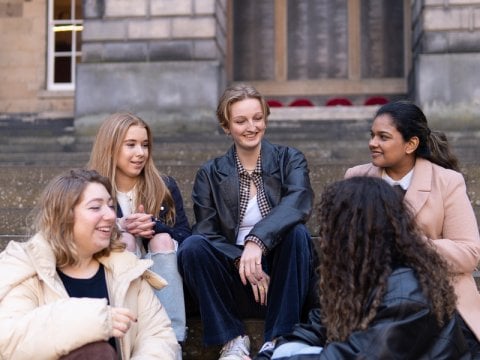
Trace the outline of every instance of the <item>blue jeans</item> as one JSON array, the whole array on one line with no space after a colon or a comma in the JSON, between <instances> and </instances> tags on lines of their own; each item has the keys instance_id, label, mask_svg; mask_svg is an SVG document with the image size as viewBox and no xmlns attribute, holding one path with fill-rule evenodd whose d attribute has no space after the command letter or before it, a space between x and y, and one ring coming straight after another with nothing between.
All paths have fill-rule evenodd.
<instances>
[{"instance_id":1,"label":"blue jeans","mask_svg":"<svg viewBox=\"0 0 480 360\"><path fill-rule=\"evenodd\" d=\"M250 317L265 319L264 337L266 341L290 332L295 324L299 322L309 295L314 276L313 253L310 235L303 224L299 224L290 230L262 261L264 271L270 275L270 283L268 293L268 305L260 306L255 300L250 285L243 286L233 261L213 246L209 240L200 235L193 235L185 239L180 246L177 254L179 271L187 288L198 304L203 325L203 340L206 345L223 344L239 335L246 334L242 319Z\"/></svg>"}]
</instances>

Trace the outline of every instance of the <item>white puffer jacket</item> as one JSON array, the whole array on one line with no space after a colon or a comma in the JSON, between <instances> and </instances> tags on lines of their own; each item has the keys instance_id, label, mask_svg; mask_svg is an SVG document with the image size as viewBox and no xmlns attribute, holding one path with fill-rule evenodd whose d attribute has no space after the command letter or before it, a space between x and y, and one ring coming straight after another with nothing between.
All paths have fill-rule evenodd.
<instances>
[{"instance_id":1,"label":"white puffer jacket","mask_svg":"<svg viewBox=\"0 0 480 360\"><path fill-rule=\"evenodd\" d=\"M56 359L87 343L108 339L111 332L111 320L106 299L70 298L57 274L54 255L50 246L41 235L37 234L25 243L11 241L0 255L0 359L18 360L27 359ZM176 359L180 357L180 348L177 342L168 316L152 290L152 286L159 289L166 285L165 280L148 270L152 263L150 260L140 260L129 252L112 252L109 256L98 259L104 265L111 306L129 308L138 318L138 322L133 323L126 335L119 341L117 346L123 360L134 359Z\"/></svg>"}]
</instances>

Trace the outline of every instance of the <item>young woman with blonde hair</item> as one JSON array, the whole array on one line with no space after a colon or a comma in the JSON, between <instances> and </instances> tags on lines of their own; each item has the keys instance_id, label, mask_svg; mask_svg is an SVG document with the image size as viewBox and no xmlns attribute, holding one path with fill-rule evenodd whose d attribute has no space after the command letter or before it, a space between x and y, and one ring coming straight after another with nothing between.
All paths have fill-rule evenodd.
<instances>
[{"instance_id":1,"label":"young woman with blonde hair","mask_svg":"<svg viewBox=\"0 0 480 360\"><path fill-rule=\"evenodd\" d=\"M122 239L127 245L127 249L142 257L153 259L152 270L166 279L169 285L156 294L167 310L179 342L185 339L186 323L182 280L177 269L176 247L191 233L187 218L184 211L181 193L174 179L169 176L161 175L155 165L152 155L153 140L151 130L147 123L137 116L130 113L115 113L108 117L100 126L93 146L88 166L109 178L113 186L113 193L116 203L118 223L122 231Z\"/></svg>"},{"instance_id":2,"label":"young woman with blonde hair","mask_svg":"<svg viewBox=\"0 0 480 360\"><path fill-rule=\"evenodd\" d=\"M297 149L268 142L264 137L268 121L269 108L263 96L252 85L240 84L225 89L217 108L217 118L224 132L231 137L233 144L224 155L208 161L197 172L192 194L196 219L192 236L186 239L179 247L179 267L187 287L198 302L203 325L203 335L205 344L223 344L220 360L241 360L250 353L250 342L242 320L247 317L265 317L264 348L271 347L275 338L290 331L301 318L308 302L313 277L313 261L310 235L305 225L310 215L313 202L313 193L310 183L308 166L304 155Z\"/></svg>"},{"instance_id":3,"label":"young woman with blonde hair","mask_svg":"<svg viewBox=\"0 0 480 360\"><path fill-rule=\"evenodd\" d=\"M21 360L40 359L60 359L64 360L87 359L97 360L160 359L175 360L181 358L181 350L176 340L169 318L151 288L161 289L165 285L165 281L149 270L152 260L141 260L125 250L116 226L116 217L109 179L92 170L75 169L57 176L46 187L36 209L35 235L26 242L11 242L0 256L0 358Z\"/></svg>"}]
</instances>

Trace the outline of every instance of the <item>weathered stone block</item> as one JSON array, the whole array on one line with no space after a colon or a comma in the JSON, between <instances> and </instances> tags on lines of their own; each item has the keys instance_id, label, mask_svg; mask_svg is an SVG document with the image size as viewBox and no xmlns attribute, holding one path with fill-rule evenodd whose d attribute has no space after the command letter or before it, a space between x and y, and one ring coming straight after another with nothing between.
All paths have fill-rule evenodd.
<instances>
[{"instance_id":1,"label":"weathered stone block","mask_svg":"<svg viewBox=\"0 0 480 360\"><path fill-rule=\"evenodd\" d=\"M84 19L91 19L100 18L104 16L105 8L105 4L104 0L83 0L83 15Z\"/></svg>"},{"instance_id":2,"label":"weathered stone block","mask_svg":"<svg viewBox=\"0 0 480 360\"><path fill-rule=\"evenodd\" d=\"M94 41L117 40L122 40L126 38L127 34L126 23L122 20L85 20L84 25L84 29L82 35L83 42Z\"/></svg>"},{"instance_id":3,"label":"weathered stone block","mask_svg":"<svg viewBox=\"0 0 480 360\"><path fill-rule=\"evenodd\" d=\"M215 0L194 0L194 13L197 14L213 14L215 11Z\"/></svg>"},{"instance_id":4,"label":"weathered stone block","mask_svg":"<svg viewBox=\"0 0 480 360\"><path fill-rule=\"evenodd\" d=\"M147 0L134 0L136 1L128 0L105 0L105 17L122 17L143 16L147 16Z\"/></svg>"},{"instance_id":5,"label":"weathered stone block","mask_svg":"<svg viewBox=\"0 0 480 360\"><path fill-rule=\"evenodd\" d=\"M22 2L18 1L10 1L8 2L0 3L0 18L17 17L22 17L23 13L23 6Z\"/></svg>"},{"instance_id":6,"label":"weathered stone block","mask_svg":"<svg viewBox=\"0 0 480 360\"><path fill-rule=\"evenodd\" d=\"M155 16L190 15L192 14L192 0L175 0L173 3L172 0L150 0L150 8L151 14Z\"/></svg>"},{"instance_id":7,"label":"weathered stone block","mask_svg":"<svg viewBox=\"0 0 480 360\"><path fill-rule=\"evenodd\" d=\"M213 40L195 40L194 43L194 55L195 59L215 59L217 56L217 45L215 41Z\"/></svg>"},{"instance_id":8,"label":"weathered stone block","mask_svg":"<svg viewBox=\"0 0 480 360\"><path fill-rule=\"evenodd\" d=\"M147 51L148 46L146 42L132 42L128 42L114 43L108 43L104 45L104 49L103 58L105 62L127 62L146 61L147 59L148 49Z\"/></svg>"},{"instance_id":9,"label":"weathered stone block","mask_svg":"<svg viewBox=\"0 0 480 360\"><path fill-rule=\"evenodd\" d=\"M447 104L453 111L456 106L463 107L463 110L459 108L462 112L471 112L472 116L477 119L476 114L479 114L480 110L478 106L480 102L480 89L478 85L480 70L480 53L468 53L464 54L420 54L417 59L415 65L415 85L416 97L420 105L424 107L427 106L429 111L433 111L432 106L440 107ZM457 120L464 118L463 114L453 112L448 115ZM442 73L442 77L437 75Z\"/></svg>"},{"instance_id":10,"label":"weathered stone block","mask_svg":"<svg viewBox=\"0 0 480 360\"><path fill-rule=\"evenodd\" d=\"M473 29L473 13L471 8L458 7L450 7L446 8L432 8L424 11L424 31L443 31L448 30Z\"/></svg>"},{"instance_id":11,"label":"weathered stone block","mask_svg":"<svg viewBox=\"0 0 480 360\"><path fill-rule=\"evenodd\" d=\"M478 32L460 31L451 31L447 32L424 32L421 42L422 42L422 53L461 53L480 52L480 44Z\"/></svg>"},{"instance_id":12,"label":"weathered stone block","mask_svg":"<svg viewBox=\"0 0 480 360\"><path fill-rule=\"evenodd\" d=\"M219 95L219 86L218 81L219 63L214 61L182 61L168 62L160 62L112 63L90 64L84 63L78 65L77 74L75 125L78 131L84 131L95 130L95 126L101 121L106 114L122 110L128 110L142 115L154 121L153 126L162 126L164 130L169 125L179 127L186 123L191 124L205 122L211 122Z\"/></svg>"},{"instance_id":13,"label":"weathered stone block","mask_svg":"<svg viewBox=\"0 0 480 360\"><path fill-rule=\"evenodd\" d=\"M129 39L164 39L170 36L170 19L143 19L137 21L133 20L128 22L128 27L127 25Z\"/></svg>"},{"instance_id":14,"label":"weathered stone block","mask_svg":"<svg viewBox=\"0 0 480 360\"><path fill-rule=\"evenodd\" d=\"M175 41L154 41L150 42L149 53L149 57L151 61L161 61L184 60L190 60L194 57L194 53L192 41L186 40L184 41L179 40ZM198 58L195 54L195 58Z\"/></svg>"},{"instance_id":15,"label":"weathered stone block","mask_svg":"<svg viewBox=\"0 0 480 360\"><path fill-rule=\"evenodd\" d=\"M103 44L99 43L86 43L82 44L82 62L87 62L85 63L94 62L99 62L103 61L104 52L103 45Z\"/></svg>"},{"instance_id":16,"label":"weathered stone block","mask_svg":"<svg viewBox=\"0 0 480 360\"><path fill-rule=\"evenodd\" d=\"M205 17L201 18L176 18L172 19L172 36L175 38L190 38L215 37L215 21L213 17Z\"/></svg>"}]
</instances>

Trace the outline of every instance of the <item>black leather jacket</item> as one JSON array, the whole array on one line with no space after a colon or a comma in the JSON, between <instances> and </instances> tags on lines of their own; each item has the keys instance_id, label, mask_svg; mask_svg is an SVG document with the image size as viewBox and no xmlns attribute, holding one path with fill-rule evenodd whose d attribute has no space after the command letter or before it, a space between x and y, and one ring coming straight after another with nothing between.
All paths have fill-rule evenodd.
<instances>
[{"instance_id":1,"label":"black leather jacket","mask_svg":"<svg viewBox=\"0 0 480 360\"><path fill-rule=\"evenodd\" d=\"M261 239L268 249L273 248L281 239L284 234L295 225L307 221L311 213L313 201L313 191L310 184L307 162L303 154L298 150L286 146L274 145L263 139L261 146L262 176L267 199L272 209L268 215L256 224L250 233ZM240 257L242 251L240 247L230 246L235 245L239 227L239 179L234 154L234 144L225 155L211 160L206 163L198 170L194 184L192 194L196 223L193 227L193 234L199 234L207 237L221 251L229 257L233 259Z\"/></svg>"},{"instance_id":2,"label":"black leather jacket","mask_svg":"<svg viewBox=\"0 0 480 360\"><path fill-rule=\"evenodd\" d=\"M402 267L395 270L389 278L387 291L378 309L376 316L366 330L353 332L344 342L333 342L325 345L326 335L326 328L321 324L319 308L310 311L308 323L297 325L292 333L279 339L277 347L288 341L302 342L310 346L320 346L325 348L319 355L295 355L288 358L294 360L333 359L409 359L413 360L428 359L472 359L458 321L459 314L455 314L451 320L441 328L437 325L435 317L430 310L429 303L422 292L420 285L412 269ZM260 354L254 359L261 360L271 359L271 352Z\"/></svg>"}]
</instances>

